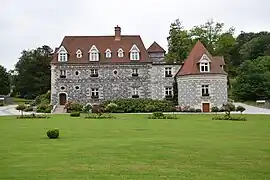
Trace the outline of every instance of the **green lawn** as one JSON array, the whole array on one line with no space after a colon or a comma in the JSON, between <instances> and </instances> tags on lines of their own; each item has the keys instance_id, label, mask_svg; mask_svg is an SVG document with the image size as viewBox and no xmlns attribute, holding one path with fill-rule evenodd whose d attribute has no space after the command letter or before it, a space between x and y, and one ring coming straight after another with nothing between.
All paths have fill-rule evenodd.
<instances>
[{"instance_id":1,"label":"green lawn","mask_svg":"<svg viewBox=\"0 0 270 180\"><path fill-rule=\"evenodd\" d=\"M0 180L73 180L78 179L83 180L87 179L92 180L121 180L137 179L150 180L184 180L188 179L197 180L264 180L270 180L270 116L258 115L247 115L248 121L243 122L231 121L211 121L211 115L181 115L178 120L148 120L146 115L117 115L117 119L103 120L93 120L81 118L71 118L66 115L59 115L46 119L16 119L16 117L0 117ZM59 128L61 138L55 140L47 139L46 130L50 128Z\"/></svg>"}]
</instances>

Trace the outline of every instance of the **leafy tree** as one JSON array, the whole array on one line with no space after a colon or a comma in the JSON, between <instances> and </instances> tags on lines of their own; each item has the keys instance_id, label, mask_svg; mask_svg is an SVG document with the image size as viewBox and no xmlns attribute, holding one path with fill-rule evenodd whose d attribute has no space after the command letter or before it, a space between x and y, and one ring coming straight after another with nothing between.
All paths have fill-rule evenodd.
<instances>
[{"instance_id":1,"label":"leafy tree","mask_svg":"<svg viewBox=\"0 0 270 180\"><path fill-rule=\"evenodd\" d=\"M16 87L16 92L17 90L20 95L20 97L28 98L30 99L34 98L40 94L46 93L50 88L50 63L52 59L52 49L48 46L45 45L32 50L24 50L19 60L15 66L15 69L18 73L15 83Z\"/></svg>"},{"instance_id":2,"label":"leafy tree","mask_svg":"<svg viewBox=\"0 0 270 180\"><path fill-rule=\"evenodd\" d=\"M175 62L181 63L187 58L189 50L191 49L192 43L191 37L189 36L188 31L184 29L184 28L178 18L177 20L170 25L169 36L168 38L167 36L168 46L168 53L166 57L167 61L168 62L172 62L177 61Z\"/></svg>"},{"instance_id":3,"label":"leafy tree","mask_svg":"<svg viewBox=\"0 0 270 180\"><path fill-rule=\"evenodd\" d=\"M21 116L23 116L23 112L27 107L23 104L21 104L17 106L16 109L17 110L21 112Z\"/></svg>"},{"instance_id":4,"label":"leafy tree","mask_svg":"<svg viewBox=\"0 0 270 180\"><path fill-rule=\"evenodd\" d=\"M237 112L241 112L241 114L246 110L245 107L241 106L237 106L236 109Z\"/></svg>"},{"instance_id":5,"label":"leafy tree","mask_svg":"<svg viewBox=\"0 0 270 180\"><path fill-rule=\"evenodd\" d=\"M263 57L258 57L257 59L253 60L248 60L244 62L243 63L240 67L239 70L239 75L236 79L233 90L233 94L239 99L246 101L251 100L253 101L259 99L269 99L270 97L270 56L265 56Z\"/></svg>"},{"instance_id":6,"label":"leafy tree","mask_svg":"<svg viewBox=\"0 0 270 180\"><path fill-rule=\"evenodd\" d=\"M10 85L9 74L4 67L0 65L0 95L5 95L9 94L10 90Z\"/></svg>"}]
</instances>

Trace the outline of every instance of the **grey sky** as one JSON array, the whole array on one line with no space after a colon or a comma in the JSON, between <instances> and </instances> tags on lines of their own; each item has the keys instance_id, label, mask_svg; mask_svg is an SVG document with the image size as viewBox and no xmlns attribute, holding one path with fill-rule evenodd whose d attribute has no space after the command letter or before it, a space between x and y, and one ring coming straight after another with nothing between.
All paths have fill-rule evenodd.
<instances>
[{"instance_id":1,"label":"grey sky","mask_svg":"<svg viewBox=\"0 0 270 180\"><path fill-rule=\"evenodd\" d=\"M53 48L59 45L62 39L65 35L114 35L114 26L119 25L122 29L122 34L138 34L142 36L146 49L155 40L167 50L167 39L170 23L179 18L188 29L195 25L202 24L212 18L219 22L224 22L226 27L235 26L237 34L241 31L260 31L265 30L270 31L270 0L167 0L68 0L49 0L45 1L35 0L2 0L0 10L0 64L5 66L7 69L11 69L18 60L20 53L23 49L30 49L46 44Z\"/></svg>"}]
</instances>

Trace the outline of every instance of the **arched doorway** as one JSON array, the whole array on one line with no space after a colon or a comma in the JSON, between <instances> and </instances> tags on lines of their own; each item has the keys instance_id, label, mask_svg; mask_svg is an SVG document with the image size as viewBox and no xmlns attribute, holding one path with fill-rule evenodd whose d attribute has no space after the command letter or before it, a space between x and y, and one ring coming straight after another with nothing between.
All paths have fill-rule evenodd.
<instances>
[{"instance_id":1,"label":"arched doorway","mask_svg":"<svg viewBox=\"0 0 270 180\"><path fill-rule=\"evenodd\" d=\"M65 105L66 104L67 96L65 93L61 93L60 95L59 93L59 104L61 105Z\"/></svg>"}]
</instances>

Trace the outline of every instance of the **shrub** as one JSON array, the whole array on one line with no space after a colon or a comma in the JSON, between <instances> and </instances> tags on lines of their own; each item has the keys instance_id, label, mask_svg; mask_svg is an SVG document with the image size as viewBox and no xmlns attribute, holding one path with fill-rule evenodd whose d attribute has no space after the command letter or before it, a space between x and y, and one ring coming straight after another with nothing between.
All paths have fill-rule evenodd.
<instances>
[{"instance_id":1,"label":"shrub","mask_svg":"<svg viewBox=\"0 0 270 180\"><path fill-rule=\"evenodd\" d=\"M217 106L213 106L211 109L211 112L215 112L215 113L219 112L219 108Z\"/></svg>"},{"instance_id":2,"label":"shrub","mask_svg":"<svg viewBox=\"0 0 270 180\"><path fill-rule=\"evenodd\" d=\"M16 117L19 119L31 119L38 118L36 119L43 118L49 118L49 116L45 115L37 115L34 113L30 114L32 115L27 115Z\"/></svg>"},{"instance_id":3,"label":"shrub","mask_svg":"<svg viewBox=\"0 0 270 180\"><path fill-rule=\"evenodd\" d=\"M172 115L165 115L161 112L153 112L155 113L151 113L153 114L148 117L150 119L177 119L177 117Z\"/></svg>"},{"instance_id":4,"label":"shrub","mask_svg":"<svg viewBox=\"0 0 270 180\"><path fill-rule=\"evenodd\" d=\"M164 116L165 115L161 112L155 112L151 115L153 115L153 117L159 118L163 118Z\"/></svg>"},{"instance_id":5,"label":"shrub","mask_svg":"<svg viewBox=\"0 0 270 180\"><path fill-rule=\"evenodd\" d=\"M153 112L157 111L166 112L171 112L173 108L173 103L169 101L163 100L157 100L138 98L140 99L121 99L106 101L103 103L102 104L103 107L105 107L110 103L114 103L118 105L117 112L127 113L146 112Z\"/></svg>"},{"instance_id":6,"label":"shrub","mask_svg":"<svg viewBox=\"0 0 270 180\"><path fill-rule=\"evenodd\" d=\"M90 111L91 109L92 111L92 105L89 103L88 103L84 106L82 111L85 113L89 113Z\"/></svg>"},{"instance_id":7,"label":"shrub","mask_svg":"<svg viewBox=\"0 0 270 180\"><path fill-rule=\"evenodd\" d=\"M188 112L196 112L196 109L194 108L190 108L190 111Z\"/></svg>"},{"instance_id":8,"label":"shrub","mask_svg":"<svg viewBox=\"0 0 270 180\"><path fill-rule=\"evenodd\" d=\"M51 139L55 139L59 137L59 130L57 129L51 129L47 131L47 136Z\"/></svg>"},{"instance_id":9,"label":"shrub","mask_svg":"<svg viewBox=\"0 0 270 180\"><path fill-rule=\"evenodd\" d=\"M106 112L111 112L109 113L117 112L118 105L112 102L108 104L105 109Z\"/></svg>"},{"instance_id":10,"label":"shrub","mask_svg":"<svg viewBox=\"0 0 270 180\"><path fill-rule=\"evenodd\" d=\"M89 114L84 118L91 119L115 119L115 117L110 114L106 115L98 116L100 115L94 114Z\"/></svg>"},{"instance_id":11,"label":"shrub","mask_svg":"<svg viewBox=\"0 0 270 180\"><path fill-rule=\"evenodd\" d=\"M29 112L33 111L33 107L28 107L23 111L28 112Z\"/></svg>"},{"instance_id":12,"label":"shrub","mask_svg":"<svg viewBox=\"0 0 270 180\"><path fill-rule=\"evenodd\" d=\"M17 110L19 110L20 111L22 116L23 116L23 112L27 107L23 104L21 104L17 106L16 109Z\"/></svg>"},{"instance_id":13,"label":"shrub","mask_svg":"<svg viewBox=\"0 0 270 180\"><path fill-rule=\"evenodd\" d=\"M71 112L70 115L72 117L80 117L80 112Z\"/></svg>"},{"instance_id":14,"label":"shrub","mask_svg":"<svg viewBox=\"0 0 270 180\"><path fill-rule=\"evenodd\" d=\"M4 106L4 102L3 104L1 101L0 106Z\"/></svg>"},{"instance_id":15,"label":"shrub","mask_svg":"<svg viewBox=\"0 0 270 180\"><path fill-rule=\"evenodd\" d=\"M40 113L51 113L52 107L51 105L47 104L41 104L37 106L37 112Z\"/></svg>"},{"instance_id":16,"label":"shrub","mask_svg":"<svg viewBox=\"0 0 270 180\"><path fill-rule=\"evenodd\" d=\"M241 106L237 106L236 109L237 112L241 112L241 114L246 110L245 107Z\"/></svg>"},{"instance_id":17,"label":"shrub","mask_svg":"<svg viewBox=\"0 0 270 180\"><path fill-rule=\"evenodd\" d=\"M223 107L222 107L228 116L230 116L230 112L232 111L236 111L234 110L236 109L234 104L230 103L226 103L228 104L223 104Z\"/></svg>"},{"instance_id":18,"label":"shrub","mask_svg":"<svg viewBox=\"0 0 270 180\"><path fill-rule=\"evenodd\" d=\"M50 94L51 94L49 90L47 93L43 94L40 95L35 98L36 99L29 104L32 106L36 106L40 104L50 104Z\"/></svg>"},{"instance_id":19,"label":"shrub","mask_svg":"<svg viewBox=\"0 0 270 180\"><path fill-rule=\"evenodd\" d=\"M237 117L225 115L226 116L217 116L212 118L212 120L224 120L239 121L246 121L246 118L244 117Z\"/></svg>"},{"instance_id":20,"label":"shrub","mask_svg":"<svg viewBox=\"0 0 270 180\"><path fill-rule=\"evenodd\" d=\"M82 112L83 108L83 105L82 104L70 101L66 103L65 108L67 111L69 113L73 111L80 112Z\"/></svg>"},{"instance_id":21,"label":"shrub","mask_svg":"<svg viewBox=\"0 0 270 180\"><path fill-rule=\"evenodd\" d=\"M197 111L198 113L203 111L200 109L196 109L196 113Z\"/></svg>"}]
</instances>

